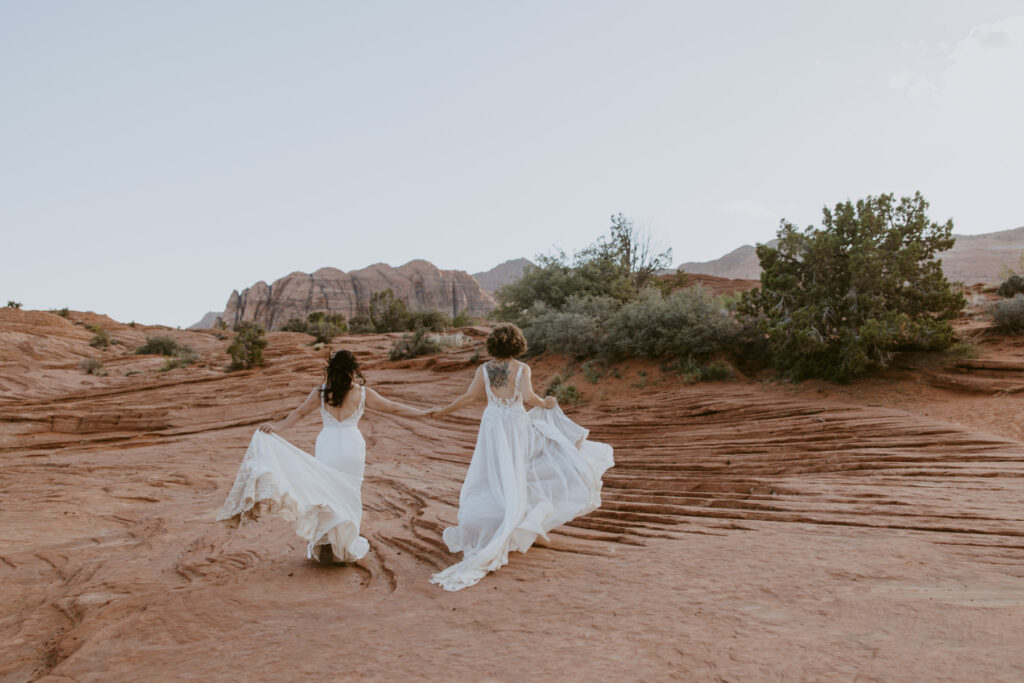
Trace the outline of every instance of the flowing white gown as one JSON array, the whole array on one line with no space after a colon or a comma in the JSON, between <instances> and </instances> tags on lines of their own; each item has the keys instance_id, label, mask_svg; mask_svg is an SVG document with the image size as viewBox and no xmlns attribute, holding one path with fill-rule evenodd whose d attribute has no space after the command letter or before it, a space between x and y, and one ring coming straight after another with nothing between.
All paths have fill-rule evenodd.
<instances>
[{"instance_id":1,"label":"flowing white gown","mask_svg":"<svg viewBox=\"0 0 1024 683\"><path fill-rule=\"evenodd\" d=\"M268 434L258 430L254 433L231 490L216 519L236 525L243 519L257 519L260 513L259 504L263 504L263 512L277 515L291 522L296 533L308 542L307 556L312 557L319 546L330 544L335 561L350 562L360 559L368 552L369 544L359 533L361 518L361 487L365 462L365 442L357 425L365 407L365 387L360 386L360 401L356 411L347 419L339 421L325 409L322 386L320 413L324 425L316 440L315 458L275 434Z\"/></svg>"},{"instance_id":2,"label":"flowing white gown","mask_svg":"<svg viewBox=\"0 0 1024 683\"><path fill-rule=\"evenodd\" d=\"M509 551L526 552L539 536L548 541L546 533L553 528L599 507L602 474L614 464L611 445L587 440L589 431L570 421L559 408L525 410L519 388L521 365L516 375L511 398L499 398L493 393L487 371L483 373L488 404L482 416L476 445L461 492L457 526L446 529L442 537L451 551L464 553L462 561L434 575L430 581L451 592L474 585L489 572L507 564Z\"/></svg>"}]
</instances>

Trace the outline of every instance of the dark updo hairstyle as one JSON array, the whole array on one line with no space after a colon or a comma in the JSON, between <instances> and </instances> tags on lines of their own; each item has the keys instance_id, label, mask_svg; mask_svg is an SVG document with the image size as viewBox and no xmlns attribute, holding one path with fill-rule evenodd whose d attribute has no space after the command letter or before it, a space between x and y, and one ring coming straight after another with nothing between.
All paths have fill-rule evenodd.
<instances>
[{"instance_id":1,"label":"dark updo hairstyle","mask_svg":"<svg viewBox=\"0 0 1024 683\"><path fill-rule=\"evenodd\" d=\"M507 359L520 355L526 351L527 343L524 335L519 327L511 323L502 323L495 326L487 338L486 343L488 354L497 359Z\"/></svg>"},{"instance_id":2,"label":"dark updo hairstyle","mask_svg":"<svg viewBox=\"0 0 1024 683\"><path fill-rule=\"evenodd\" d=\"M365 384L365 380L360 371L358 363L352 352L343 349L334 353L330 358L325 371L326 381L323 390L324 401L333 406L341 406L348 392L351 388L356 378L360 379L360 384Z\"/></svg>"}]
</instances>

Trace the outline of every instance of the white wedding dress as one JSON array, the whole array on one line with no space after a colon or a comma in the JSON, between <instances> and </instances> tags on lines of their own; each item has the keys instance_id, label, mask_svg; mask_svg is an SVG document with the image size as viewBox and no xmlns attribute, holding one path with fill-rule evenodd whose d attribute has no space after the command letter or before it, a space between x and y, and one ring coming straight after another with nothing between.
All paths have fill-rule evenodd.
<instances>
[{"instance_id":1,"label":"white wedding dress","mask_svg":"<svg viewBox=\"0 0 1024 683\"><path fill-rule=\"evenodd\" d=\"M457 526L446 529L442 537L451 551L464 553L462 561L434 575L431 581L452 592L474 585L489 572L507 564L509 551L526 552L538 536L548 541L546 534L551 529L599 507L602 474L614 464L611 445L587 440L588 431L569 420L559 408L525 410L519 388L522 369L520 364L510 398L500 398L494 394L485 368L483 373L488 404L482 416L476 445L461 492Z\"/></svg>"},{"instance_id":2,"label":"white wedding dress","mask_svg":"<svg viewBox=\"0 0 1024 683\"><path fill-rule=\"evenodd\" d=\"M296 533L308 542L307 557L313 557L319 546L330 545L335 561L348 562L360 559L368 552L369 544L359 533L361 518L361 487L365 462L365 442L357 426L365 407L365 387L360 386L361 395L358 407L350 417L339 421L325 409L322 386L320 413L324 425L316 440L315 458L277 435L255 431L242 462L232 488L216 519L236 525L244 518L255 519L259 516L258 504L262 504L264 512L275 514L291 522Z\"/></svg>"}]
</instances>

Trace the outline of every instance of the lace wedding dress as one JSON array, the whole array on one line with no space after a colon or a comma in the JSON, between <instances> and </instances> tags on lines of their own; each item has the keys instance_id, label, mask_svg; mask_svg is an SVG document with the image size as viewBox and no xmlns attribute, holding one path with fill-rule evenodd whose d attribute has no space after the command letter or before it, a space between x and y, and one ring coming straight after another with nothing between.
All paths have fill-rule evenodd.
<instances>
[{"instance_id":1,"label":"lace wedding dress","mask_svg":"<svg viewBox=\"0 0 1024 683\"><path fill-rule=\"evenodd\" d=\"M464 553L462 561L434 575L431 581L452 592L474 585L489 572L507 564L509 551L525 552L539 536L547 541L546 532L600 506L601 475L613 465L612 446L587 440L589 431L570 421L559 408L525 410L519 388L522 369L520 364L510 398L500 398L493 393L487 370L483 373L488 404L482 416L477 442L461 492L457 526L446 529L442 537L451 551Z\"/></svg>"},{"instance_id":2,"label":"lace wedding dress","mask_svg":"<svg viewBox=\"0 0 1024 683\"><path fill-rule=\"evenodd\" d=\"M368 552L369 544L359 533L361 518L361 488L365 459L365 442L357 426L365 407L365 387L360 386L361 395L357 410L345 420L338 420L325 409L322 388L320 409L323 427L316 440L315 458L276 435L256 430L242 461L231 490L216 519L236 526L243 519L257 519L261 509L291 522L296 533L308 542L307 556L312 558L319 545L330 545L335 560L345 562L358 560Z\"/></svg>"}]
</instances>

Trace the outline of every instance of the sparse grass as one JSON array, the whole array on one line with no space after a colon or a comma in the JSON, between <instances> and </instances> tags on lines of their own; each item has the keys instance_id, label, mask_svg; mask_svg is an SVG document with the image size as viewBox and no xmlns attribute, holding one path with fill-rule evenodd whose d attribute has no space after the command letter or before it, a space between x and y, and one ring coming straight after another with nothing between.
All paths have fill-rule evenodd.
<instances>
[{"instance_id":1,"label":"sparse grass","mask_svg":"<svg viewBox=\"0 0 1024 683\"><path fill-rule=\"evenodd\" d=\"M66 307L61 309L51 309L47 312L49 312L64 318L69 318L69 309Z\"/></svg>"},{"instance_id":2,"label":"sparse grass","mask_svg":"<svg viewBox=\"0 0 1024 683\"><path fill-rule=\"evenodd\" d=\"M81 359L79 363L80 370L86 374L98 376L107 376L108 373L104 370L103 364L100 360L92 358Z\"/></svg>"},{"instance_id":3,"label":"sparse grass","mask_svg":"<svg viewBox=\"0 0 1024 683\"><path fill-rule=\"evenodd\" d=\"M89 344L96 348L107 349L113 341L108 331L97 325L90 325L86 328L95 333Z\"/></svg>"},{"instance_id":4,"label":"sparse grass","mask_svg":"<svg viewBox=\"0 0 1024 683\"><path fill-rule=\"evenodd\" d=\"M137 370L132 370L125 373L125 376L131 376L141 374L141 371Z\"/></svg>"},{"instance_id":5,"label":"sparse grass","mask_svg":"<svg viewBox=\"0 0 1024 683\"><path fill-rule=\"evenodd\" d=\"M947 354L954 358L962 359L977 358L980 354L978 347L974 344L969 342L957 342L947 349Z\"/></svg>"},{"instance_id":6,"label":"sparse grass","mask_svg":"<svg viewBox=\"0 0 1024 683\"><path fill-rule=\"evenodd\" d=\"M594 384L598 383L603 376L606 369L604 365L598 361L591 360L583 363L582 368L583 375L590 383Z\"/></svg>"},{"instance_id":7,"label":"sparse grass","mask_svg":"<svg viewBox=\"0 0 1024 683\"><path fill-rule=\"evenodd\" d=\"M198 361L201 357L192 347L182 344L168 336L154 336L147 339L146 343L136 349L135 354L158 354L167 357L165 364L159 371L164 372L175 368L186 367Z\"/></svg>"},{"instance_id":8,"label":"sparse grass","mask_svg":"<svg viewBox=\"0 0 1024 683\"><path fill-rule=\"evenodd\" d=\"M560 375L555 375L550 381L544 395L553 395L560 404L577 405L583 401L583 396L573 384L566 384Z\"/></svg>"}]
</instances>

